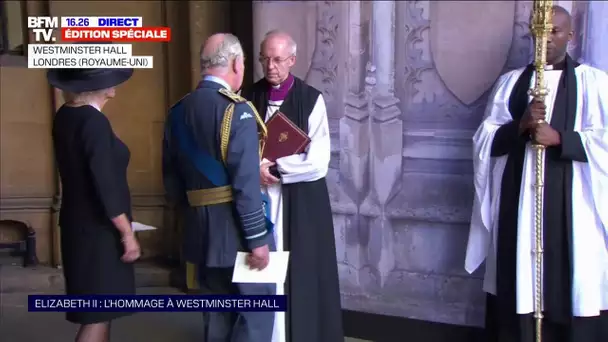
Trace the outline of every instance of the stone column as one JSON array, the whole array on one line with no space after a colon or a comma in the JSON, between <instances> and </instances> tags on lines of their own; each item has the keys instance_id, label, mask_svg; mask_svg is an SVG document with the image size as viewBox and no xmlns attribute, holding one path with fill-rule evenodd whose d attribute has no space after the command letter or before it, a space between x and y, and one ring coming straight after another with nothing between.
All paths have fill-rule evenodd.
<instances>
[{"instance_id":1,"label":"stone column","mask_svg":"<svg viewBox=\"0 0 608 342\"><path fill-rule=\"evenodd\" d=\"M200 59L200 48L207 38L213 34L219 32L229 32L229 18L224 17L223 14L228 12L230 3L226 1L222 2L218 1L188 1L188 8L189 15L188 19L190 42L191 89L195 88L201 80Z\"/></svg>"},{"instance_id":2,"label":"stone column","mask_svg":"<svg viewBox=\"0 0 608 342\"><path fill-rule=\"evenodd\" d=\"M369 190L369 153L370 147L368 101L362 83L365 71L362 55L364 50L363 39L366 35L361 29L361 1L350 1L348 5L349 16L348 21L348 50L349 54L347 70L348 89L345 104L344 115L339 122L340 148L340 160L339 167L342 190L351 203L348 207L355 207L354 212L343 215L341 227L345 242L342 255L338 255L338 260L342 265L346 265L349 269L340 271L341 277L347 283L361 287L361 270L367 261L366 252L361 243L360 229L365 225L360 216L359 209Z\"/></svg>"},{"instance_id":3,"label":"stone column","mask_svg":"<svg viewBox=\"0 0 608 342\"><path fill-rule=\"evenodd\" d=\"M608 72L608 47L606 44L602 44L608 34L608 21L605 19L608 15L608 3L601 1L588 1L586 36L585 39L585 46L583 56L585 62L593 66Z\"/></svg>"},{"instance_id":4,"label":"stone column","mask_svg":"<svg viewBox=\"0 0 608 342\"><path fill-rule=\"evenodd\" d=\"M253 64L253 79L257 81L263 77L263 73L262 66L257 61L260 51L260 44L265 34L268 30L266 26L269 19L266 15L267 7L271 4L268 4L264 1L253 1L253 11L253 33L252 31L253 39L253 54L252 58L255 58L256 60Z\"/></svg>"},{"instance_id":5,"label":"stone column","mask_svg":"<svg viewBox=\"0 0 608 342\"><path fill-rule=\"evenodd\" d=\"M395 1L374 1L372 7L373 12L372 23L372 38L373 64L370 69L373 74L371 78L375 80L375 86L372 91L371 126L371 181L372 195L369 199L376 217L372 219L368 246L369 260L378 273L379 285L383 286L389 273L395 266L393 227L387 214L387 204L392 197L399 192L402 175L402 159L403 125L398 106L399 101L394 95L394 89Z\"/></svg>"},{"instance_id":6,"label":"stone column","mask_svg":"<svg viewBox=\"0 0 608 342\"><path fill-rule=\"evenodd\" d=\"M372 24L373 63L376 69L376 92L382 95L393 94L394 64L394 39L395 35L394 30L394 17L395 1L374 1L372 7L373 11Z\"/></svg>"},{"instance_id":7,"label":"stone column","mask_svg":"<svg viewBox=\"0 0 608 342\"><path fill-rule=\"evenodd\" d=\"M348 10L348 63L347 73L348 77L348 92L352 94L361 94L363 90L363 81L365 74L365 63L362 56L366 48L364 44L364 37L368 37L368 34L362 30L362 6L361 1L349 1Z\"/></svg>"},{"instance_id":8,"label":"stone column","mask_svg":"<svg viewBox=\"0 0 608 342\"><path fill-rule=\"evenodd\" d=\"M575 60L579 60L583 57L582 51L584 50L585 40L585 34L587 22L587 17L588 1L568 1L559 1L557 4L565 8L570 12L572 19L572 28L574 32L572 39L569 43L567 53Z\"/></svg>"}]
</instances>

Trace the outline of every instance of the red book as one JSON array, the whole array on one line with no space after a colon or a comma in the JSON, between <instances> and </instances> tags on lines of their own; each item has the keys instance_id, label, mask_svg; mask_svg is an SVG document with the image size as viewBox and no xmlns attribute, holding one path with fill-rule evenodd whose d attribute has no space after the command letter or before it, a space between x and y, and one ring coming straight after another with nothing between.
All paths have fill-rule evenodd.
<instances>
[{"instance_id":1,"label":"red book","mask_svg":"<svg viewBox=\"0 0 608 342\"><path fill-rule=\"evenodd\" d=\"M310 143L310 139L307 134L298 127L281 112L277 111L266 123L268 134L265 144L263 154L263 158L273 162L280 158L291 155L303 153L309 144Z\"/></svg>"}]
</instances>

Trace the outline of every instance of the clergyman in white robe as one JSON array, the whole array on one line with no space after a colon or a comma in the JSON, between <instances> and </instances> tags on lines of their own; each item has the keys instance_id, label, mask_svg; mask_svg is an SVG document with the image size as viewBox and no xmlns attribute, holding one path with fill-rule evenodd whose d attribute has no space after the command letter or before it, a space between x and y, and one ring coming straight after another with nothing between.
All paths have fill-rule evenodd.
<instances>
[{"instance_id":1,"label":"clergyman in white robe","mask_svg":"<svg viewBox=\"0 0 608 342\"><path fill-rule=\"evenodd\" d=\"M608 76L605 72L586 65L579 65L568 57L566 68L545 71L549 93L546 99L546 121L561 134L561 145L547 148L545 152L543 235L544 255L542 296L545 314L544 327L560 327L559 311L568 310L570 331L557 329L555 334L582 334L585 342L608 341ZM529 138L518 136L517 123L531 98L525 92L534 86L534 73L532 65L506 73L498 79L487 106L483 121L473 137L474 182L475 194L465 266L469 273L476 271L485 260L484 291L488 293L486 329L495 329L497 325L509 325L507 329L526 329L521 325L529 325L531 332L535 305L535 242L534 217L535 151ZM510 141L498 137L497 133L500 129L513 131Z\"/></svg>"},{"instance_id":2,"label":"clergyman in white robe","mask_svg":"<svg viewBox=\"0 0 608 342\"><path fill-rule=\"evenodd\" d=\"M270 219L274 225L277 251L290 251L287 279L284 284L277 284L277 293L288 297L287 313L276 313L273 342L305 342L312 341L335 342L344 341L333 222L329 194L325 178L328 172L331 154L327 109L322 93L302 80L290 74L279 86L274 86L264 79L256 82L246 94L266 121L279 110L295 125L308 134L311 140L304 153L277 158L274 173L280 182L262 189L268 194L270 205Z\"/></svg>"},{"instance_id":3,"label":"clergyman in white robe","mask_svg":"<svg viewBox=\"0 0 608 342\"><path fill-rule=\"evenodd\" d=\"M309 136L311 141L305 154L287 156L276 160L279 172L281 172L281 183L269 186L265 190L269 197L271 217L273 224L277 251L284 251L283 211L282 184L315 181L325 177L328 171L331 154L330 137L326 107L323 96L319 95L316 103L309 117ZM285 312L276 312L275 317L275 322L272 342L285 342ZM279 109L283 101L269 101L265 117L265 122ZM284 284L277 284L277 296L285 293Z\"/></svg>"}]
</instances>

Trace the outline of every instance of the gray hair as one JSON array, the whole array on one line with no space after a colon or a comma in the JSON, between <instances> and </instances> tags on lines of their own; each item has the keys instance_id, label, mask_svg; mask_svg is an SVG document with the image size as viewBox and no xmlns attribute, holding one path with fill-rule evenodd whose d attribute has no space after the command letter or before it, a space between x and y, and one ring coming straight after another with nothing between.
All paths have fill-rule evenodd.
<instances>
[{"instance_id":1,"label":"gray hair","mask_svg":"<svg viewBox=\"0 0 608 342\"><path fill-rule=\"evenodd\" d=\"M203 71L216 68L227 68L231 60L244 56L243 49L239 40L237 37L231 34L225 34L222 41L214 52L208 55L203 55L202 49L200 59L201 70Z\"/></svg>"},{"instance_id":2,"label":"gray hair","mask_svg":"<svg viewBox=\"0 0 608 342\"><path fill-rule=\"evenodd\" d=\"M290 51L291 55L296 56L297 52L297 45L295 41L291 36L284 31L278 29L274 29L266 33L261 43L262 47L268 39L274 36L280 35L285 37L287 41L287 45Z\"/></svg>"}]
</instances>

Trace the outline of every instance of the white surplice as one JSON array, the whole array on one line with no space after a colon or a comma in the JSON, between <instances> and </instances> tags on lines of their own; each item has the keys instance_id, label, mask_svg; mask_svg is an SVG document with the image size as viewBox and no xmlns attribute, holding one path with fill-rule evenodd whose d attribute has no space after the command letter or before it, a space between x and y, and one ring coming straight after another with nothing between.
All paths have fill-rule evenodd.
<instances>
[{"instance_id":1,"label":"white surplice","mask_svg":"<svg viewBox=\"0 0 608 342\"><path fill-rule=\"evenodd\" d=\"M283 214L283 202L281 184L289 184L315 181L327 176L331 154L331 148L329 127L325 102L320 94L308 119L308 134L311 141L305 153L283 157L276 160L277 167L281 175L281 183L267 187L263 190L268 194L270 205L270 218L274 226L274 235L276 242L277 251L284 251ZM286 325L284 312L276 312L275 317L272 342L286 342L285 330ZM265 122L279 109L284 101L269 101L265 117ZM285 293L284 283L277 284L277 296Z\"/></svg>"},{"instance_id":2,"label":"white surplice","mask_svg":"<svg viewBox=\"0 0 608 342\"><path fill-rule=\"evenodd\" d=\"M585 65L580 65L575 70L577 81L577 105L574 131L579 133L588 159L588 163L573 161L572 198L573 227L572 232L573 259L572 312L573 316L585 317L598 316L601 310L608 310L608 84L608 74L598 69ZM502 177L508 156L490 157L491 148L495 134L500 126L513 120L507 106L512 90L525 68L519 68L500 77L491 96L482 123L473 137L474 153L473 158L475 195L465 265L465 269L472 274L485 259L486 267L483 287L485 292L496 294L496 252L500 189ZM535 152L528 142L526 149L519 202L519 215L518 219L516 285L517 302L516 309L518 314L527 314L534 311L534 301L535 257L533 253L534 244L534 174ZM549 122L561 71L546 71L547 86L550 90L546 103ZM532 77L531 87L535 84Z\"/></svg>"}]
</instances>

